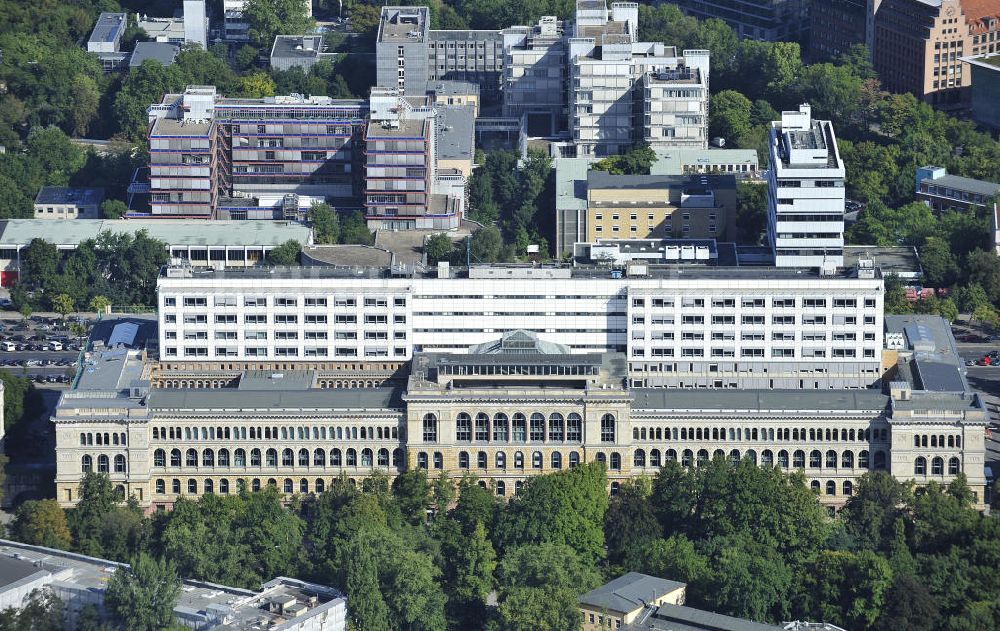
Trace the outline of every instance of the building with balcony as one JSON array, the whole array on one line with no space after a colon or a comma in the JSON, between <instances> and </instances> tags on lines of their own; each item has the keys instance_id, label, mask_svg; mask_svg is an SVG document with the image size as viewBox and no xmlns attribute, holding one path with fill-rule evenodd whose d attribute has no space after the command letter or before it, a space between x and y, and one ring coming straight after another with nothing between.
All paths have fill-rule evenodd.
<instances>
[{"instance_id":1,"label":"building with balcony","mask_svg":"<svg viewBox=\"0 0 1000 631\"><path fill-rule=\"evenodd\" d=\"M812 119L810 105L804 104L796 111L783 111L781 120L772 122L769 139L770 169L768 173L768 242L774 255L775 265L782 267L789 266L835 268L843 265L845 195L845 166L839 152L832 122Z\"/></svg>"}]
</instances>

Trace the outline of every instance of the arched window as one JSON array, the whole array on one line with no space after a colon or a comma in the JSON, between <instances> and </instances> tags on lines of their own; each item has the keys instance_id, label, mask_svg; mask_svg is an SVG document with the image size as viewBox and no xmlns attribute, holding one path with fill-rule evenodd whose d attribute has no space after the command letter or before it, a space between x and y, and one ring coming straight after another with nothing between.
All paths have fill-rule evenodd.
<instances>
[{"instance_id":1,"label":"arched window","mask_svg":"<svg viewBox=\"0 0 1000 631\"><path fill-rule=\"evenodd\" d=\"M239 448L234 451L234 466L239 467L246 467L246 454L245 449ZM258 460L259 458L259 451L258 453Z\"/></svg>"},{"instance_id":2,"label":"arched window","mask_svg":"<svg viewBox=\"0 0 1000 631\"><path fill-rule=\"evenodd\" d=\"M456 440L463 441L470 441L472 436L471 425L471 416L467 413L458 413L456 420Z\"/></svg>"},{"instance_id":3,"label":"arched window","mask_svg":"<svg viewBox=\"0 0 1000 631\"><path fill-rule=\"evenodd\" d=\"M171 487L173 494L178 495L181 493L181 483L179 479L173 479Z\"/></svg>"},{"instance_id":4,"label":"arched window","mask_svg":"<svg viewBox=\"0 0 1000 631\"><path fill-rule=\"evenodd\" d=\"M326 454L324 449L319 448L313 451L313 465L319 467L325 467L326 463Z\"/></svg>"},{"instance_id":5,"label":"arched window","mask_svg":"<svg viewBox=\"0 0 1000 631\"><path fill-rule=\"evenodd\" d=\"M289 494L293 493L294 489L292 480L286 478L283 482L283 491L285 494Z\"/></svg>"},{"instance_id":6,"label":"arched window","mask_svg":"<svg viewBox=\"0 0 1000 631\"><path fill-rule=\"evenodd\" d=\"M529 436L531 441L538 442L544 441L545 435L545 418L543 414L536 412L531 415L530 422L530 431Z\"/></svg>"},{"instance_id":7,"label":"arched window","mask_svg":"<svg viewBox=\"0 0 1000 631\"><path fill-rule=\"evenodd\" d=\"M774 467L774 453L770 449L766 449L760 453L760 463L762 467Z\"/></svg>"},{"instance_id":8,"label":"arched window","mask_svg":"<svg viewBox=\"0 0 1000 631\"><path fill-rule=\"evenodd\" d=\"M293 466L294 460L294 455L292 449L288 448L282 449L282 466L289 467Z\"/></svg>"},{"instance_id":9,"label":"arched window","mask_svg":"<svg viewBox=\"0 0 1000 631\"><path fill-rule=\"evenodd\" d=\"M819 492L821 488L820 482L818 480L814 480L810 483L810 487L814 492L819 493Z\"/></svg>"},{"instance_id":10,"label":"arched window","mask_svg":"<svg viewBox=\"0 0 1000 631\"><path fill-rule=\"evenodd\" d=\"M921 456L916 458L914 465L914 475L926 475L926 468L927 464L925 458Z\"/></svg>"},{"instance_id":11,"label":"arched window","mask_svg":"<svg viewBox=\"0 0 1000 631\"><path fill-rule=\"evenodd\" d=\"M321 478L317 478L315 481L315 492L318 494L323 493L325 489L325 481Z\"/></svg>"},{"instance_id":12,"label":"arched window","mask_svg":"<svg viewBox=\"0 0 1000 631\"><path fill-rule=\"evenodd\" d=\"M821 466L822 456L820 450L813 450L810 452L809 463L810 468L820 468Z\"/></svg>"},{"instance_id":13,"label":"arched window","mask_svg":"<svg viewBox=\"0 0 1000 631\"><path fill-rule=\"evenodd\" d=\"M957 475L960 471L960 462L958 457L952 457L949 459L948 470L949 475Z\"/></svg>"},{"instance_id":14,"label":"arched window","mask_svg":"<svg viewBox=\"0 0 1000 631\"><path fill-rule=\"evenodd\" d=\"M793 467L797 469L801 469L805 467L805 452L802 450L797 450L793 452Z\"/></svg>"},{"instance_id":15,"label":"arched window","mask_svg":"<svg viewBox=\"0 0 1000 631\"><path fill-rule=\"evenodd\" d=\"M392 452L392 466L398 468L403 467L404 461L403 450L400 448L395 448Z\"/></svg>"},{"instance_id":16,"label":"arched window","mask_svg":"<svg viewBox=\"0 0 1000 631\"><path fill-rule=\"evenodd\" d=\"M869 453L866 449L859 452L858 459L858 467L862 469L869 469Z\"/></svg>"},{"instance_id":17,"label":"arched window","mask_svg":"<svg viewBox=\"0 0 1000 631\"><path fill-rule=\"evenodd\" d=\"M843 452L841 456L841 463L843 468L850 469L854 468L854 456L853 452L848 450Z\"/></svg>"},{"instance_id":18,"label":"arched window","mask_svg":"<svg viewBox=\"0 0 1000 631\"><path fill-rule=\"evenodd\" d=\"M752 464L757 465L758 461L757 452L753 449L749 449L744 453L743 458L749 460Z\"/></svg>"},{"instance_id":19,"label":"arched window","mask_svg":"<svg viewBox=\"0 0 1000 631\"><path fill-rule=\"evenodd\" d=\"M521 451L517 451L514 455L514 468L519 469L524 469L524 456Z\"/></svg>"},{"instance_id":20,"label":"arched window","mask_svg":"<svg viewBox=\"0 0 1000 631\"><path fill-rule=\"evenodd\" d=\"M198 467L198 455L196 450L190 447L185 453L185 465L189 467Z\"/></svg>"},{"instance_id":21,"label":"arched window","mask_svg":"<svg viewBox=\"0 0 1000 631\"><path fill-rule=\"evenodd\" d=\"M493 440L499 442L508 442L508 418L506 414L498 413L493 416Z\"/></svg>"},{"instance_id":22,"label":"arched window","mask_svg":"<svg viewBox=\"0 0 1000 631\"><path fill-rule=\"evenodd\" d=\"M506 456L504 452L498 451L495 455L495 467L498 469L506 469Z\"/></svg>"},{"instance_id":23,"label":"arched window","mask_svg":"<svg viewBox=\"0 0 1000 631\"><path fill-rule=\"evenodd\" d=\"M595 461L603 464L607 467L607 455L602 452L598 452L595 456Z\"/></svg>"},{"instance_id":24,"label":"arched window","mask_svg":"<svg viewBox=\"0 0 1000 631\"><path fill-rule=\"evenodd\" d=\"M224 495L230 492L229 480L224 478L219 481L219 493Z\"/></svg>"},{"instance_id":25,"label":"arched window","mask_svg":"<svg viewBox=\"0 0 1000 631\"><path fill-rule=\"evenodd\" d=\"M469 462L469 456L468 452L460 451L458 457L458 465L460 469L468 469L470 465Z\"/></svg>"},{"instance_id":26,"label":"arched window","mask_svg":"<svg viewBox=\"0 0 1000 631\"><path fill-rule=\"evenodd\" d=\"M853 482L849 481L844 481L842 487L843 491L843 495L849 497L853 495Z\"/></svg>"},{"instance_id":27,"label":"arched window","mask_svg":"<svg viewBox=\"0 0 1000 631\"><path fill-rule=\"evenodd\" d=\"M517 442L525 442L527 438L526 419L525 415L521 413L515 413L512 418L512 441Z\"/></svg>"},{"instance_id":28,"label":"arched window","mask_svg":"<svg viewBox=\"0 0 1000 631\"><path fill-rule=\"evenodd\" d=\"M245 479L236 479L236 487L238 492L245 492L246 490L247 484Z\"/></svg>"},{"instance_id":29,"label":"arched window","mask_svg":"<svg viewBox=\"0 0 1000 631\"><path fill-rule=\"evenodd\" d=\"M261 489L261 484L260 479L256 478L254 478L251 482L251 491L254 492L259 492Z\"/></svg>"},{"instance_id":30,"label":"arched window","mask_svg":"<svg viewBox=\"0 0 1000 631\"><path fill-rule=\"evenodd\" d=\"M709 458L708 451L704 449L700 449L697 453L697 462L699 466L703 465L708 462Z\"/></svg>"},{"instance_id":31,"label":"arched window","mask_svg":"<svg viewBox=\"0 0 1000 631\"><path fill-rule=\"evenodd\" d=\"M126 460L125 456L121 454L117 454L114 458L114 473L126 473Z\"/></svg>"},{"instance_id":32,"label":"arched window","mask_svg":"<svg viewBox=\"0 0 1000 631\"><path fill-rule=\"evenodd\" d=\"M83 455L81 459L81 472L86 473L92 472L93 468L93 461L92 456L88 455Z\"/></svg>"},{"instance_id":33,"label":"arched window","mask_svg":"<svg viewBox=\"0 0 1000 631\"><path fill-rule=\"evenodd\" d=\"M569 468L573 468L579 465L580 461L580 457L579 453L575 451L570 451L568 458L568 464Z\"/></svg>"},{"instance_id":34,"label":"arched window","mask_svg":"<svg viewBox=\"0 0 1000 631\"><path fill-rule=\"evenodd\" d=\"M606 443L615 443L615 417L611 414L604 414L601 419L601 442Z\"/></svg>"},{"instance_id":35,"label":"arched window","mask_svg":"<svg viewBox=\"0 0 1000 631\"><path fill-rule=\"evenodd\" d=\"M204 484L204 493L208 494L214 492L214 483L212 479L206 479L203 484Z\"/></svg>"},{"instance_id":36,"label":"arched window","mask_svg":"<svg viewBox=\"0 0 1000 631\"><path fill-rule=\"evenodd\" d=\"M489 440L489 416L484 413L478 413L476 417L475 428L475 441L485 442Z\"/></svg>"},{"instance_id":37,"label":"arched window","mask_svg":"<svg viewBox=\"0 0 1000 631\"><path fill-rule=\"evenodd\" d=\"M693 457L693 452L689 449L685 449L682 454L681 462L682 466L689 467L692 465Z\"/></svg>"},{"instance_id":38,"label":"arched window","mask_svg":"<svg viewBox=\"0 0 1000 631\"><path fill-rule=\"evenodd\" d=\"M610 455L610 469L615 471L621 470L621 455L617 452L612 452Z\"/></svg>"},{"instance_id":39,"label":"arched window","mask_svg":"<svg viewBox=\"0 0 1000 631\"><path fill-rule=\"evenodd\" d=\"M379 467L389 467L389 452L387 448L380 448L377 453L377 463Z\"/></svg>"},{"instance_id":40,"label":"arched window","mask_svg":"<svg viewBox=\"0 0 1000 631\"><path fill-rule=\"evenodd\" d=\"M166 463L166 455L164 449L156 449L154 452L154 467L165 467Z\"/></svg>"},{"instance_id":41,"label":"arched window","mask_svg":"<svg viewBox=\"0 0 1000 631\"><path fill-rule=\"evenodd\" d=\"M826 495L831 496L836 495L836 483L831 480L826 482Z\"/></svg>"},{"instance_id":42,"label":"arched window","mask_svg":"<svg viewBox=\"0 0 1000 631\"><path fill-rule=\"evenodd\" d=\"M230 453L228 449L223 448L218 451L218 465L221 467L226 467L230 466Z\"/></svg>"},{"instance_id":43,"label":"arched window","mask_svg":"<svg viewBox=\"0 0 1000 631\"><path fill-rule=\"evenodd\" d=\"M485 470L487 467L488 461L488 457L486 451L479 451L477 454L477 468Z\"/></svg>"},{"instance_id":44,"label":"arched window","mask_svg":"<svg viewBox=\"0 0 1000 631\"><path fill-rule=\"evenodd\" d=\"M437 416L431 412L424 415L422 425L422 435L424 443L432 443L437 442L437 427L438 423Z\"/></svg>"},{"instance_id":45,"label":"arched window","mask_svg":"<svg viewBox=\"0 0 1000 631\"><path fill-rule=\"evenodd\" d=\"M428 454L425 452L419 452L417 455L417 467L420 469L428 469Z\"/></svg>"},{"instance_id":46,"label":"arched window","mask_svg":"<svg viewBox=\"0 0 1000 631\"><path fill-rule=\"evenodd\" d=\"M202 453L202 465L208 467L213 467L215 458L214 457L214 451L211 449L205 449Z\"/></svg>"},{"instance_id":47,"label":"arched window","mask_svg":"<svg viewBox=\"0 0 1000 631\"><path fill-rule=\"evenodd\" d=\"M558 413L552 413L549 417L549 440L554 441L563 441L565 436L564 431L564 423L563 416Z\"/></svg>"},{"instance_id":48,"label":"arched window","mask_svg":"<svg viewBox=\"0 0 1000 631\"><path fill-rule=\"evenodd\" d=\"M551 463L551 469L558 470L562 468L562 454L557 451L551 453L550 459Z\"/></svg>"},{"instance_id":49,"label":"arched window","mask_svg":"<svg viewBox=\"0 0 1000 631\"><path fill-rule=\"evenodd\" d=\"M99 455L97 460L98 468L98 473L109 473L109 459L107 455Z\"/></svg>"},{"instance_id":50,"label":"arched window","mask_svg":"<svg viewBox=\"0 0 1000 631\"><path fill-rule=\"evenodd\" d=\"M165 481L161 479L157 479L155 483L155 492L160 495L165 494Z\"/></svg>"},{"instance_id":51,"label":"arched window","mask_svg":"<svg viewBox=\"0 0 1000 631\"><path fill-rule=\"evenodd\" d=\"M567 416L566 433L566 440L570 442L582 442L582 417L576 413L572 413Z\"/></svg>"},{"instance_id":52,"label":"arched window","mask_svg":"<svg viewBox=\"0 0 1000 631\"><path fill-rule=\"evenodd\" d=\"M741 458L741 455L739 451L740 450L732 449L729 455L729 460L730 464L734 466L738 464Z\"/></svg>"},{"instance_id":53,"label":"arched window","mask_svg":"<svg viewBox=\"0 0 1000 631\"><path fill-rule=\"evenodd\" d=\"M505 482L501 480L497 480L495 484L495 492L498 497L504 497L506 493L506 489Z\"/></svg>"},{"instance_id":54,"label":"arched window","mask_svg":"<svg viewBox=\"0 0 1000 631\"><path fill-rule=\"evenodd\" d=\"M543 466L543 457L541 451L534 451L532 454L532 467L535 469L541 469Z\"/></svg>"},{"instance_id":55,"label":"arched window","mask_svg":"<svg viewBox=\"0 0 1000 631\"><path fill-rule=\"evenodd\" d=\"M299 485L299 492L303 494L309 493L309 484L307 479L301 478Z\"/></svg>"},{"instance_id":56,"label":"arched window","mask_svg":"<svg viewBox=\"0 0 1000 631\"><path fill-rule=\"evenodd\" d=\"M649 463L650 467L658 468L661 467L661 452L657 449L651 449L649 456Z\"/></svg>"},{"instance_id":57,"label":"arched window","mask_svg":"<svg viewBox=\"0 0 1000 631\"><path fill-rule=\"evenodd\" d=\"M198 492L198 487L196 479L189 479L187 483L187 493L189 494L196 495Z\"/></svg>"},{"instance_id":58,"label":"arched window","mask_svg":"<svg viewBox=\"0 0 1000 631\"><path fill-rule=\"evenodd\" d=\"M338 448L332 448L330 455L330 465L338 467L342 465L342 451Z\"/></svg>"},{"instance_id":59,"label":"arched window","mask_svg":"<svg viewBox=\"0 0 1000 631\"><path fill-rule=\"evenodd\" d=\"M297 460L298 466L303 467L308 467L310 460L310 455L308 450L304 448L299 448L297 456Z\"/></svg>"},{"instance_id":60,"label":"arched window","mask_svg":"<svg viewBox=\"0 0 1000 631\"><path fill-rule=\"evenodd\" d=\"M372 467L374 461L373 459L374 455L372 449L368 448L364 448L361 452L361 466L366 467Z\"/></svg>"},{"instance_id":61,"label":"arched window","mask_svg":"<svg viewBox=\"0 0 1000 631\"><path fill-rule=\"evenodd\" d=\"M346 466L357 466L357 451L353 448L348 448L346 451Z\"/></svg>"},{"instance_id":62,"label":"arched window","mask_svg":"<svg viewBox=\"0 0 1000 631\"><path fill-rule=\"evenodd\" d=\"M618 482L612 482L610 486L610 492L611 496L615 496L619 493L620 489L620 483Z\"/></svg>"},{"instance_id":63,"label":"arched window","mask_svg":"<svg viewBox=\"0 0 1000 631\"><path fill-rule=\"evenodd\" d=\"M266 466L271 467L277 467L277 450L273 448L268 448L265 453L265 460Z\"/></svg>"},{"instance_id":64,"label":"arched window","mask_svg":"<svg viewBox=\"0 0 1000 631\"><path fill-rule=\"evenodd\" d=\"M640 449L636 449L634 453L634 467L646 467L646 458L644 450Z\"/></svg>"},{"instance_id":65,"label":"arched window","mask_svg":"<svg viewBox=\"0 0 1000 631\"><path fill-rule=\"evenodd\" d=\"M837 464L837 452L833 450L829 450L826 452L825 463L826 468L836 468Z\"/></svg>"},{"instance_id":66,"label":"arched window","mask_svg":"<svg viewBox=\"0 0 1000 631\"><path fill-rule=\"evenodd\" d=\"M664 456L664 461L677 461L677 451L671 448L665 451Z\"/></svg>"},{"instance_id":67,"label":"arched window","mask_svg":"<svg viewBox=\"0 0 1000 631\"><path fill-rule=\"evenodd\" d=\"M933 457L931 465L932 469L931 471L933 475L943 475L944 471L943 458L939 457Z\"/></svg>"}]
</instances>

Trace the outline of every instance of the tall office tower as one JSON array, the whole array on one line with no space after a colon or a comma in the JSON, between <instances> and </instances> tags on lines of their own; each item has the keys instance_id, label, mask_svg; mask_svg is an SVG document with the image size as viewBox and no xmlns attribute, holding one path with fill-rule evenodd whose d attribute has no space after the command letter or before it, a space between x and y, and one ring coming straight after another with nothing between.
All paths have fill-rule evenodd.
<instances>
[{"instance_id":1,"label":"tall office tower","mask_svg":"<svg viewBox=\"0 0 1000 631\"><path fill-rule=\"evenodd\" d=\"M874 15L874 64L884 87L893 92L908 92L936 106L955 106L967 100L971 78L970 69L959 59L965 55L996 51L1000 44L1000 3L968 0L883 0Z\"/></svg>"},{"instance_id":2,"label":"tall office tower","mask_svg":"<svg viewBox=\"0 0 1000 631\"><path fill-rule=\"evenodd\" d=\"M768 173L768 238L778 267L817 267L825 272L843 265L845 190L845 167L839 153L831 121L812 120L810 105L804 104L796 111L783 111L781 120L772 122L769 138L770 169Z\"/></svg>"},{"instance_id":3,"label":"tall office tower","mask_svg":"<svg viewBox=\"0 0 1000 631\"><path fill-rule=\"evenodd\" d=\"M355 163L361 158L356 148L369 108L364 100L334 100L329 97L276 96L257 99L231 99L219 97L214 86L189 86L183 94L166 94L160 104L149 107L150 128L151 214L211 218L274 218L274 209L281 207L288 195L297 196L295 212L316 200L355 197L358 191Z\"/></svg>"},{"instance_id":4,"label":"tall office tower","mask_svg":"<svg viewBox=\"0 0 1000 631\"><path fill-rule=\"evenodd\" d=\"M709 51L684 51L683 56L678 56L676 48L657 43L637 42L636 35L638 4L625 2L614 3L609 13L603 0L578 0L573 37L568 39L568 88L569 124L578 157L613 155L627 150L638 141L645 141L655 147L682 147L703 148L707 146L707 120Z\"/></svg>"},{"instance_id":5,"label":"tall office tower","mask_svg":"<svg viewBox=\"0 0 1000 631\"><path fill-rule=\"evenodd\" d=\"M546 136L565 130L566 122L566 43L564 37L564 24L554 16L543 16L535 26L512 26L502 31L505 63L503 85L503 116L513 118L527 117L528 134L532 136Z\"/></svg>"},{"instance_id":6,"label":"tall office tower","mask_svg":"<svg viewBox=\"0 0 1000 631\"><path fill-rule=\"evenodd\" d=\"M808 33L809 21L809 0L676 0L675 3L686 13L702 19L717 18L726 22L742 38L772 41L803 41Z\"/></svg>"},{"instance_id":7,"label":"tall office tower","mask_svg":"<svg viewBox=\"0 0 1000 631\"><path fill-rule=\"evenodd\" d=\"M460 30L434 31L429 28L429 9L424 6L411 7L387 6L382 9L376 42L377 86L400 89L404 94L415 96L423 95L430 84L436 81L467 81L478 84L483 100L498 101L503 65L503 47L500 31Z\"/></svg>"},{"instance_id":8,"label":"tall office tower","mask_svg":"<svg viewBox=\"0 0 1000 631\"><path fill-rule=\"evenodd\" d=\"M205 0L184 0L183 5L183 12L185 42L197 44L203 49L207 49L207 40L208 20L206 16L206 11Z\"/></svg>"}]
</instances>

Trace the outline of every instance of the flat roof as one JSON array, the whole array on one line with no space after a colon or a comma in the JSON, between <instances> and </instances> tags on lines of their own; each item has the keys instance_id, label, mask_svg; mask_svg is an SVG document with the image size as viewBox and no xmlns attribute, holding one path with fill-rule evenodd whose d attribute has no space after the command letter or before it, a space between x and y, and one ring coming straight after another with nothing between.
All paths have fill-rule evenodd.
<instances>
[{"instance_id":1,"label":"flat roof","mask_svg":"<svg viewBox=\"0 0 1000 631\"><path fill-rule=\"evenodd\" d=\"M383 388L319 389L297 390L293 389L249 390L233 388L189 389L152 389L147 400L150 410L256 410L267 409L296 411L306 415L317 410L360 410L368 412L375 410L398 411L403 410L402 391L396 388Z\"/></svg>"},{"instance_id":2,"label":"flat roof","mask_svg":"<svg viewBox=\"0 0 1000 631\"><path fill-rule=\"evenodd\" d=\"M475 107L471 105L459 106L445 106L440 105L435 106L436 116L437 135L435 147L439 160L472 160L474 156L474 141Z\"/></svg>"},{"instance_id":3,"label":"flat roof","mask_svg":"<svg viewBox=\"0 0 1000 631\"><path fill-rule=\"evenodd\" d=\"M95 43L113 42L117 39L126 22L127 14L125 13L101 12L96 22L88 41Z\"/></svg>"},{"instance_id":4,"label":"flat roof","mask_svg":"<svg viewBox=\"0 0 1000 631\"><path fill-rule=\"evenodd\" d=\"M468 81L454 80L439 80L428 84L427 90L434 93L439 96L454 96L472 94L479 94L480 90L478 83Z\"/></svg>"},{"instance_id":5,"label":"flat roof","mask_svg":"<svg viewBox=\"0 0 1000 631\"><path fill-rule=\"evenodd\" d=\"M389 126L378 124L374 122L368 125L366 138L399 138L403 139L407 138L426 139L428 134L427 130L428 128L426 119L398 119L398 126Z\"/></svg>"},{"instance_id":6,"label":"flat roof","mask_svg":"<svg viewBox=\"0 0 1000 631\"><path fill-rule=\"evenodd\" d=\"M671 410L768 411L877 411L887 408L889 397L876 390L849 389L833 390L759 390L701 389L637 388L632 390L634 397L633 410Z\"/></svg>"},{"instance_id":7,"label":"flat roof","mask_svg":"<svg viewBox=\"0 0 1000 631\"><path fill-rule=\"evenodd\" d=\"M556 176L556 208L567 210L585 210L587 206L587 184L589 168L594 161L587 158L556 158L554 162Z\"/></svg>"},{"instance_id":8,"label":"flat roof","mask_svg":"<svg viewBox=\"0 0 1000 631\"><path fill-rule=\"evenodd\" d=\"M696 174L674 175L655 174L647 175L615 175L603 171L589 170L587 176L587 182L588 188L601 189L651 189L701 187L712 189L736 188L735 176L731 174Z\"/></svg>"},{"instance_id":9,"label":"flat roof","mask_svg":"<svg viewBox=\"0 0 1000 631\"><path fill-rule=\"evenodd\" d=\"M303 253L312 260L313 264L322 265L345 266L388 267L392 264L393 253L374 246L337 244L332 245L320 245L304 248Z\"/></svg>"},{"instance_id":10,"label":"flat roof","mask_svg":"<svg viewBox=\"0 0 1000 631\"><path fill-rule=\"evenodd\" d=\"M652 175L678 175L683 174L683 166L688 165L739 165L758 166L758 156L756 150L750 149L730 149L710 148L708 149L661 149L656 152L657 159L651 164L650 171Z\"/></svg>"},{"instance_id":11,"label":"flat roof","mask_svg":"<svg viewBox=\"0 0 1000 631\"><path fill-rule=\"evenodd\" d=\"M990 196L1000 193L1000 185L996 183L953 175L944 175L937 178L926 178L920 182L925 182L932 185L943 186L965 192L980 194L986 196Z\"/></svg>"},{"instance_id":12,"label":"flat roof","mask_svg":"<svg viewBox=\"0 0 1000 631\"><path fill-rule=\"evenodd\" d=\"M203 137L207 137L214 124L213 121L180 120L168 117L160 117L155 120L150 133L150 137L168 136L175 137L189 137L194 136Z\"/></svg>"},{"instance_id":13,"label":"flat roof","mask_svg":"<svg viewBox=\"0 0 1000 631\"><path fill-rule=\"evenodd\" d=\"M216 247L278 246L288 240L294 240L307 245L311 236L311 228L298 223L274 221L216 221L159 219L145 220L135 219L125 220L81 219L63 222L40 219L10 219L0 222L0 247L9 247L27 246L34 238L43 239L58 246L75 247L86 240L95 238L104 231L133 234L145 229L150 237L166 242L169 246Z\"/></svg>"},{"instance_id":14,"label":"flat roof","mask_svg":"<svg viewBox=\"0 0 1000 631\"><path fill-rule=\"evenodd\" d=\"M845 245L843 249L844 255L844 266L849 267L856 266L859 258L864 257L874 258L875 263L882 271L884 275L893 273L905 278L912 278L922 276L923 272L915 246L867 246Z\"/></svg>"},{"instance_id":15,"label":"flat roof","mask_svg":"<svg viewBox=\"0 0 1000 631\"><path fill-rule=\"evenodd\" d=\"M663 604L652 615L637 622L622 628L622 631L707 631L780 631L782 627L768 624L760 623L679 605Z\"/></svg>"},{"instance_id":16,"label":"flat roof","mask_svg":"<svg viewBox=\"0 0 1000 631\"><path fill-rule=\"evenodd\" d=\"M35 199L35 204L63 204L88 205L99 205L104 199L105 192L103 188L84 188L49 186L42 186Z\"/></svg>"},{"instance_id":17,"label":"flat roof","mask_svg":"<svg viewBox=\"0 0 1000 631\"><path fill-rule=\"evenodd\" d=\"M129 63L130 68L134 68L140 66L145 60L152 60L156 61L165 67L172 65L180 50L177 44L161 42L137 42Z\"/></svg>"},{"instance_id":18,"label":"flat roof","mask_svg":"<svg viewBox=\"0 0 1000 631\"><path fill-rule=\"evenodd\" d=\"M429 21L428 8L420 6L407 7L399 6L383 6L380 16L380 23L378 31L378 40L382 42L407 43L421 43L427 31Z\"/></svg>"},{"instance_id":19,"label":"flat roof","mask_svg":"<svg viewBox=\"0 0 1000 631\"><path fill-rule=\"evenodd\" d=\"M323 37L318 35L277 35L272 46L270 57L275 58L309 59L317 57L323 48Z\"/></svg>"}]
</instances>

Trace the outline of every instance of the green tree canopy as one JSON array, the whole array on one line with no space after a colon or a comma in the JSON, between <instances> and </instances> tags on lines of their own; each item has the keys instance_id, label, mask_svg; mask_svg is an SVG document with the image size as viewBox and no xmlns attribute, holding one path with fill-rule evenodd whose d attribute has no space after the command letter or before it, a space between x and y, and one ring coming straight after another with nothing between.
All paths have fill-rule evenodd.
<instances>
[{"instance_id":1,"label":"green tree canopy","mask_svg":"<svg viewBox=\"0 0 1000 631\"><path fill-rule=\"evenodd\" d=\"M133 562L131 567L122 567L115 571L108 583L105 595L105 605L110 615L128 629L138 631L158 631L175 623L173 609L180 592L180 581L175 567L170 561L162 559L157 560L146 554L140 554Z\"/></svg>"}]
</instances>

